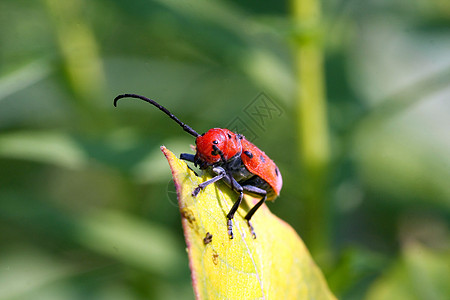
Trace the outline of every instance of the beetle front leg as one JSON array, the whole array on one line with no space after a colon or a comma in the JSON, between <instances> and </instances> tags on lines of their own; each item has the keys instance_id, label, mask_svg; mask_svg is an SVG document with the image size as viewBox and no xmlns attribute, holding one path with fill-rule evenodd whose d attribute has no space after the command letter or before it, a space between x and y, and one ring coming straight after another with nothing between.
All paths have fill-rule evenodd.
<instances>
[{"instance_id":1,"label":"beetle front leg","mask_svg":"<svg viewBox=\"0 0 450 300\"><path fill-rule=\"evenodd\" d=\"M186 153L181 153L180 155L180 159L186 161L194 163L194 167L195 165L197 168L196 158L195 160L195 155ZM188 165L187 165L190 170L198 177L197 172L194 170Z\"/></svg>"},{"instance_id":2,"label":"beetle front leg","mask_svg":"<svg viewBox=\"0 0 450 300\"><path fill-rule=\"evenodd\" d=\"M226 172L223 168L219 167L216 167L212 169L213 172L217 174L218 175L206 181L201 183L196 187L192 193L192 194L194 197L198 195L198 193L209 185L227 176Z\"/></svg>"},{"instance_id":3,"label":"beetle front leg","mask_svg":"<svg viewBox=\"0 0 450 300\"><path fill-rule=\"evenodd\" d=\"M195 155L186 153L181 153L180 155L180 159L194 163L195 163Z\"/></svg>"}]
</instances>

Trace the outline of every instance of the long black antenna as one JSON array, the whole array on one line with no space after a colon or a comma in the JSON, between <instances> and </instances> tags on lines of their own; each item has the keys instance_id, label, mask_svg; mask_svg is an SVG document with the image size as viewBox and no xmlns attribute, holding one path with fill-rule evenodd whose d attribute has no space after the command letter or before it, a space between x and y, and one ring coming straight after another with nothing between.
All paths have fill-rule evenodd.
<instances>
[{"instance_id":1,"label":"long black antenna","mask_svg":"<svg viewBox=\"0 0 450 300\"><path fill-rule=\"evenodd\" d=\"M195 137L199 137L199 134L189 126L182 122L180 120L164 107L159 104L155 101L146 97L140 95L134 94L122 94L115 97L114 102L114 106L117 106L118 99L119 100L123 98L133 98L140 99L151 104L155 106L166 114L172 119L180 125L184 130L190 134Z\"/></svg>"}]
</instances>

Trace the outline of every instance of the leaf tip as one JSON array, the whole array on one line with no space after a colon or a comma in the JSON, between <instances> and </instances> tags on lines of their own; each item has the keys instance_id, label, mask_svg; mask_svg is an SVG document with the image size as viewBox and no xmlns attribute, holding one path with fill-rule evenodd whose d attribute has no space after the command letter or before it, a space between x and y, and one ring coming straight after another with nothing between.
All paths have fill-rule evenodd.
<instances>
[{"instance_id":1,"label":"leaf tip","mask_svg":"<svg viewBox=\"0 0 450 300\"><path fill-rule=\"evenodd\" d=\"M167 157L167 155L171 152L163 145L161 146L160 147L161 151L163 152L166 157Z\"/></svg>"}]
</instances>

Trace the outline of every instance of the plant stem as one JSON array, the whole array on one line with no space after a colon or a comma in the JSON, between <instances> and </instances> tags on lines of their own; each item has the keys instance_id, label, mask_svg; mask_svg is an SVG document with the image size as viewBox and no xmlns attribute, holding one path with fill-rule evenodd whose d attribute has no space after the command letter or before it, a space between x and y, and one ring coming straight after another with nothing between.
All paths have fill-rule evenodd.
<instances>
[{"instance_id":1,"label":"plant stem","mask_svg":"<svg viewBox=\"0 0 450 300\"><path fill-rule=\"evenodd\" d=\"M327 176L330 157L329 148L329 137L327 120L323 60L323 47L320 33L321 11L319 0L291 0L291 10L295 25L298 30L294 45L295 66L297 74L297 86L296 101L298 116L298 130L300 146L300 156L305 177L301 187L305 192L305 203L304 238L315 258L323 258L329 248L329 220L327 211L328 205L328 187Z\"/></svg>"}]
</instances>

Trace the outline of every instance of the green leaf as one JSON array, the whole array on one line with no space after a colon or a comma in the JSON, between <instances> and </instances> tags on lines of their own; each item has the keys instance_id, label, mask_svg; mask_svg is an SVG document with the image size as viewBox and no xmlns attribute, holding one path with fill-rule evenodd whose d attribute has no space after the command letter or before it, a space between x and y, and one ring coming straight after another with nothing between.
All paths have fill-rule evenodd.
<instances>
[{"instance_id":1,"label":"green leaf","mask_svg":"<svg viewBox=\"0 0 450 300\"><path fill-rule=\"evenodd\" d=\"M238 196L222 183L210 185L196 197L191 196L193 189L200 183L212 177L208 173L198 178L185 163L164 147L161 147L170 165L177 192L188 253L196 299L335 299L328 287L321 272L312 259L301 239L289 225L272 214L264 204L252 219L257 236L257 240L252 238L247 224L243 218L246 212L258 199L245 197L246 201L237 212L233 221L234 239L228 238L226 215ZM210 242L204 242L208 232L213 236Z\"/></svg>"}]
</instances>

